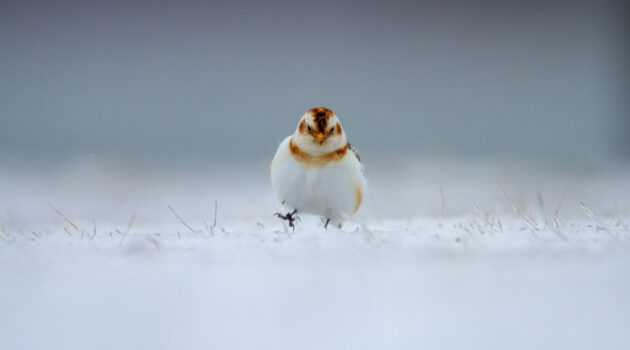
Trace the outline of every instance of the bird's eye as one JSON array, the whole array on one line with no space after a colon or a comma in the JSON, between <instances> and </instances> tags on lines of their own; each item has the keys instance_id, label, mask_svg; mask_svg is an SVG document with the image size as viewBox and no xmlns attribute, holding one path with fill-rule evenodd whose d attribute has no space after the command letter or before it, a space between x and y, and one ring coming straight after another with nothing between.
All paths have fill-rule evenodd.
<instances>
[{"instance_id":1,"label":"bird's eye","mask_svg":"<svg viewBox=\"0 0 630 350\"><path fill-rule=\"evenodd\" d=\"M307 128L308 132L312 132L312 129L309 125Z\"/></svg>"},{"instance_id":2,"label":"bird's eye","mask_svg":"<svg viewBox=\"0 0 630 350\"><path fill-rule=\"evenodd\" d=\"M335 127L332 127L330 130L331 133L335 131Z\"/></svg>"}]
</instances>

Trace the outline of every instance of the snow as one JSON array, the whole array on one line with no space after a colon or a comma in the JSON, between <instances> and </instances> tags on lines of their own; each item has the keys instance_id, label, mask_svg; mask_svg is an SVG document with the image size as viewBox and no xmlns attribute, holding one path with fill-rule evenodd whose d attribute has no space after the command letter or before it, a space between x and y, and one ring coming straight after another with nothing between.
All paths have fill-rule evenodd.
<instances>
[{"instance_id":1,"label":"snow","mask_svg":"<svg viewBox=\"0 0 630 350\"><path fill-rule=\"evenodd\" d=\"M410 166L404 163L374 164L367 168L370 191L357 219L340 229L323 230L318 219L304 216L293 234L271 215L277 210L270 189L266 164L190 169L131 168L103 162L87 162L49 169L16 167L0 170L0 349L167 348L350 348L365 349L434 347L495 349L568 348L626 349L630 344L630 169L619 165L586 171L515 164L463 163L425 160ZM185 226L168 208L169 204L185 222ZM518 214L497 182L501 181ZM216 227L213 227L215 199L217 204ZM48 203L69 219L65 221Z\"/></svg>"}]
</instances>

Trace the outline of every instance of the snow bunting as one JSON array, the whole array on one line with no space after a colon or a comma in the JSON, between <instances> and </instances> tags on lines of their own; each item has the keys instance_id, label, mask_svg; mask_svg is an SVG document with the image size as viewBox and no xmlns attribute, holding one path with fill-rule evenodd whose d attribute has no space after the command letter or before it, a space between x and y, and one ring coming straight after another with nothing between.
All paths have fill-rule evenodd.
<instances>
[{"instance_id":1,"label":"snow bunting","mask_svg":"<svg viewBox=\"0 0 630 350\"><path fill-rule=\"evenodd\" d=\"M336 115L329 108L317 107L309 110L303 115L294 134L286 138L280 145L271 163L271 183L276 196L290 211L285 215L276 212L276 216L288 221L291 228L295 229L294 223L297 213L311 214L320 216L326 228L330 222L340 228L343 220L355 214L361 204L366 188L366 183L358 154L347 141L346 135Z\"/></svg>"}]
</instances>

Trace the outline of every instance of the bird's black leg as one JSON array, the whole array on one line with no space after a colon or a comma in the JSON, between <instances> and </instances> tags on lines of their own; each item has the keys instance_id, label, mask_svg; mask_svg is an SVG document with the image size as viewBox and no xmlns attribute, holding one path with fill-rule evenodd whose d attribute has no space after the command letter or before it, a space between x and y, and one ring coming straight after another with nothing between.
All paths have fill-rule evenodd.
<instances>
[{"instance_id":1,"label":"bird's black leg","mask_svg":"<svg viewBox=\"0 0 630 350\"><path fill-rule=\"evenodd\" d=\"M286 215L282 215L280 212L273 214L276 216L284 220L288 221L289 225L292 229L292 233L293 232L295 231L295 227L294 222L298 221L301 219L299 217L295 215L297 213L297 209L292 210L294 211L287 213Z\"/></svg>"},{"instance_id":2,"label":"bird's black leg","mask_svg":"<svg viewBox=\"0 0 630 350\"><path fill-rule=\"evenodd\" d=\"M324 225L325 229L327 229L327 227L331 220L332 219L328 218L327 219Z\"/></svg>"}]
</instances>

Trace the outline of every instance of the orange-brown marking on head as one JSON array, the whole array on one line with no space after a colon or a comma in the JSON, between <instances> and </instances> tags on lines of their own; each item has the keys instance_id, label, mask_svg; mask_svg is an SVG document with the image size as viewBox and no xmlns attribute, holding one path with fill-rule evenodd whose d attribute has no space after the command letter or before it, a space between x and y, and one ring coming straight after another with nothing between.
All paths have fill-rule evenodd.
<instances>
[{"instance_id":1,"label":"orange-brown marking on head","mask_svg":"<svg viewBox=\"0 0 630 350\"><path fill-rule=\"evenodd\" d=\"M298 132L301 134L306 134L306 124L305 120L301 120L300 124L299 122Z\"/></svg>"},{"instance_id":2,"label":"orange-brown marking on head","mask_svg":"<svg viewBox=\"0 0 630 350\"><path fill-rule=\"evenodd\" d=\"M349 146L348 144L338 149L331 152L319 155L312 155L306 152L299 147L294 143L292 138L289 143L289 149L291 154L302 166L307 167L324 167L327 163L340 160L344 157L348 150Z\"/></svg>"},{"instance_id":3,"label":"orange-brown marking on head","mask_svg":"<svg viewBox=\"0 0 630 350\"><path fill-rule=\"evenodd\" d=\"M307 113L312 114L310 115L315 116L318 114L322 114L327 118L332 117L330 116L334 115L334 112L328 108L326 107L321 106L317 107L314 107L307 111Z\"/></svg>"},{"instance_id":4,"label":"orange-brown marking on head","mask_svg":"<svg viewBox=\"0 0 630 350\"><path fill-rule=\"evenodd\" d=\"M358 210L361 204L362 200L362 194L361 187L357 185L355 185L355 201L354 212L355 214Z\"/></svg>"},{"instance_id":5,"label":"orange-brown marking on head","mask_svg":"<svg viewBox=\"0 0 630 350\"><path fill-rule=\"evenodd\" d=\"M334 115L333 111L325 107L316 107L307 111L314 119L317 126L319 132L324 133L326 130L328 119Z\"/></svg>"}]
</instances>

